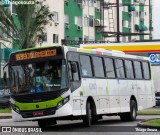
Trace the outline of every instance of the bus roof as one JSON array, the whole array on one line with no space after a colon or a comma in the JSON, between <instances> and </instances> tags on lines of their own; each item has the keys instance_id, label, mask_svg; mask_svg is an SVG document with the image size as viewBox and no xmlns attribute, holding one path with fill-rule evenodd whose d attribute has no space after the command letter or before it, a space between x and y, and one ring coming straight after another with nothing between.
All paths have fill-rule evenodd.
<instances>
[{"instance_id":1,"label":"bus roof","mask_svg":"<svg viewBox=\"0 0 160 135\"><path fill-rule=\"evenodd\" d=\"M84 53L93 54L101 55L112 56L126 58L136 59L145 60L149 60L149 58L148 57L138 56L134 55L126 54L124 52L116 50L112 50L98 49L100 48L95 49L91 49L79 48L69 47L65 46L64 49L66 47L68 51L80 52Z\"/></svg>"},{"instance_id":2,"label":"bus roof","mask_svg":"<svg viewBox=\"0 0 160 135\"><path fill-rule=\"evenodd\" d=\"M127 43L106 43L90 44L81 44L80 46L81 48L90 49L100 48L114 50L118 50L128 53L146 52L160 52L160 42L131 42Z\"/></svg>"}]
</instances>

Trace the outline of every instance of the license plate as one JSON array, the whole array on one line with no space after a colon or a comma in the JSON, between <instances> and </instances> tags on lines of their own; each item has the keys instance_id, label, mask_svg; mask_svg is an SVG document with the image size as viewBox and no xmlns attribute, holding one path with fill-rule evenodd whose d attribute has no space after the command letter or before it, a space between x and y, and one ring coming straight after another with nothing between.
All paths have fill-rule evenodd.
<instances>
[{"instance_id":1,"label":"license plate","mask_svg":"<svg viewBox=\"0 0 160 135\"><path fill-rule=\"evenodd\" d=\"M38 111L40 112L33 112L33 116L42 116L43 115L43 111Z\"/></svg>"}]
</instances>

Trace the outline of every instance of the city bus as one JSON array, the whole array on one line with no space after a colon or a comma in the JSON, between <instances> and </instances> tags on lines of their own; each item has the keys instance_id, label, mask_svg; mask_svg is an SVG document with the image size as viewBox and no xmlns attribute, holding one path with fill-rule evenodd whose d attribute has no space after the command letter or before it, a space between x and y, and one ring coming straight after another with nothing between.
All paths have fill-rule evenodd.
<instances>
[{"instance_id":1,"label":"city bus","mask_svg":"<svg viewBox=\"0 0 160 135\"><path fill-rule=\"evenodd\" d=\"M11 54L8 65L9 75L9 82L11 93L11 97L12 117L14 121L37 121L40 128L53 125L57 123L57 120L75 120L79 119L83 120L84 126L88 127L104 117L101 116L111 116L118 115L122 121L135 121L138 112L136 111L155 106L155 101L154 97L155 95L154 88L152 79L151 68L148 57L145 57L126 54L120 51L116 51L100 49L87 49L62 46L51 46L47 47L25 49Z\"/></svg>"}]
</instances>

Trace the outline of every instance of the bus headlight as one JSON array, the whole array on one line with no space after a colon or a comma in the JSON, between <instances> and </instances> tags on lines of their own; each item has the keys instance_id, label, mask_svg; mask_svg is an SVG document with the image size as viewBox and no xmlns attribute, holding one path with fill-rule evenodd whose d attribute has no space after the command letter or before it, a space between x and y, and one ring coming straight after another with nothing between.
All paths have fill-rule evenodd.
<instances>
[{"instance_id":1,"label":"bus headlight","mask_svg":"<svg viewBox=\"0 0 160 135\"><path fill-rule=\"evenodd\" d=\"M68 102L70 97L68 95L67 97L63 99L63 100L59 102L57 108L60 108L61 107Z\"/></svg>"},{"instance_id":2,"label":"bus headlight","mask_svg":"<svg viewBox=\"0 0 160 135\"><path fill-rule=\"evenodd\" d=\"M16 105L12 104L11 105L12 108L15 112L20 113L20 110Z\"/></svg>"}]
</instances>

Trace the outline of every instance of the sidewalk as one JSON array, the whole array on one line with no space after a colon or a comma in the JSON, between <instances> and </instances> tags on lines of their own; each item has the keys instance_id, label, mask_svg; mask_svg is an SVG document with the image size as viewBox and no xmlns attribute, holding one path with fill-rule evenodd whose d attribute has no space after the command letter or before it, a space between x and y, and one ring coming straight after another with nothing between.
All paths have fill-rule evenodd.
<instances>
[{"instance_id":1,"label":"sidewalk","mask_svg":"<svg viewBox=\"0 0 160 135\"><path fill-rule=\"evenodd\" d=\"M10 113L0 113L0 119L8 119L12 118L12 114Z\"/></svg>"}]
</instances>

